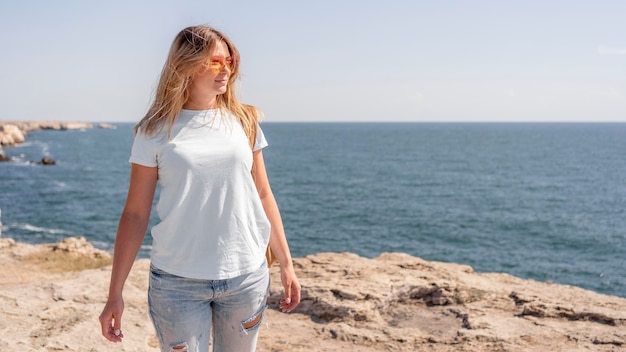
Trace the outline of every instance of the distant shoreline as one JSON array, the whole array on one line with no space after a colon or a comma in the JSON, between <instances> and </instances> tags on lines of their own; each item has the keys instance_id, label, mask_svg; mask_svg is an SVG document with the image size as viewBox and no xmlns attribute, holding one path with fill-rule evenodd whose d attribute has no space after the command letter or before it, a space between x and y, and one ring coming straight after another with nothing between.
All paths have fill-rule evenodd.
<instances>
[{"instance_id":1,"label":"distant shoreline","mask_svg":"<svg viewBox=\"0 0 626 352\"><path fill-rule=\"evenodd\" d=\"M62 131L71 130L79 130L96 128L114 129L118 127L114 124L106 123L71 122L55 121L0 121L0 161L5 161L9 160L4 155L2 148L3 147L11 146L24 143L26 135L31 131L48 130Z\"/></svg>"}]
</instances>

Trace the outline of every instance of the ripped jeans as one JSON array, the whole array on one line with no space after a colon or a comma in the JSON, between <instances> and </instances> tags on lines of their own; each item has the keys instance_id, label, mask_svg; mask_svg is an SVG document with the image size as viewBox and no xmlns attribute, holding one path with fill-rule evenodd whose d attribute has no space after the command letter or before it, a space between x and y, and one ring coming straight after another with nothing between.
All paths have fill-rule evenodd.
<instances>
[{"instance_id":1,"label":"ripped jeans","mask_svg":"<svg viewBox=\"0 0 626 352\"><path fill-rule=\"evenodd\" d=\"M150 314L158 337L162 352L208 352L212 334L213 352L235 351L240 352L255 351L259 329L265 309L269 287L269 271L265 264L254 272L230 279L222 280L205 280L185 278L173 275L151 266L148 300Z\"/></svg>"}]
</instances>

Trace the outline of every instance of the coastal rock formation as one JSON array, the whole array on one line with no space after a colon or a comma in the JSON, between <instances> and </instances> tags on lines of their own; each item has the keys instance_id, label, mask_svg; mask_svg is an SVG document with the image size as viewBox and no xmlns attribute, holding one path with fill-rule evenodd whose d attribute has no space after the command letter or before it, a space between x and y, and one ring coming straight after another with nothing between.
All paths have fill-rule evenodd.
<instances>
[{"instance_id":1,"label":"coastal rock formation","mask_svg":"<svg viewBox=\"0 0 626 352\"><path fill-rule=\"evenodd\" d=\"M303 286L302 304L293 312L307 316L316 323L311 330L319 337L347 342L381 351L575 351L579 350L616 351L626 347L626 299L602 295L575 287L525 280L505 274L488 273L484 274L475 273L471 267L452 263L430 262L401 253L384 253L372 260L348 253L321 253L296 259L296 269ZM274 280L270 297L270 306L277 307L281 291L278 280Z\"/></svg>"},{"instance_id":2,"label":"coastal rock formation","mask_svg":"<svg viewBox=\"0 0 626 352\"><path fill-rule=\"evenodd\" d=\"M98 128L107 129L116 129L116 126L108 123L99 123L98 126Z\"/></svg>"},{"instance_id":3,"label":"coastal rock formation","mask_svg":"<svg viewBox=\"0 0 626 352\"><path fill-rule=\"evenodd\" d=\"M81 122L71 122L49 121L13 121L11 122L0 122L0 126L3 125L13 125L18 127L21 131L25 132L40 130L72 130L89 129L93 128L93 124L89 123Z\"/></svg>"},{"instance_id":4,"label":"coastal rock formation","mask_svg":"<svg viewBox=\"0 0 626 352\"><path fill-rule=\"evenodd\" d=\"M44 130L73 130L90 129L94 127L94 125L90 123L80 122L69 122L47 121L14 121L10 122L4 121L0 121L0 146L3 145L8 146L16 144L24 143L25 137L29 131ZM99 127L104 128L114 128L115 126L108 124L99 124Z\"/></svg>"},{"instance_id":5,"label":"coastal rock formation","mask_svg":"<svg viewBox=\"0 0 626 352\"><path fill-rule=\"evenodd\" d=\"M0 145L8 146L16 144L23 143L25 139L24 132L17 125L11 124L0 124Z\"/></svg>"},{"instance_id":6,"label":"coastal rock formation","mask_svg":"<svg viewBox=\"0 0 626 352\"><path fill-rule=\"evenodd\" d=\"M626 349L626 299L600 294L574 287L520 279L507 274L475 273L470 266L427 261L401 253L384 253L376 258L370 259L347 253L321 253L293 260L303 289L302 303L293 313L283 314L276 308L282 294L279 267L271 268L272 281L265 323L260 333L258 351L292 352L309 351L523 351L620 351ZM125 338L122 344L107 343L99 334L98 316L105 302L111 268L104 259L111 259L107 254L94 248L82 238L66 240L54 245L28 245L0 238L0 315L0 350L63 351L158 351L154 332L148 316L146 299L148 260L143 259L136 262L127 281L125 292L126 309L122 323ZM54 270L67 261L77 262L72 269ZM93 268L76 271L78 266ZM59 262L49 258L66 258Z\"/></svg>"}]
</instances>

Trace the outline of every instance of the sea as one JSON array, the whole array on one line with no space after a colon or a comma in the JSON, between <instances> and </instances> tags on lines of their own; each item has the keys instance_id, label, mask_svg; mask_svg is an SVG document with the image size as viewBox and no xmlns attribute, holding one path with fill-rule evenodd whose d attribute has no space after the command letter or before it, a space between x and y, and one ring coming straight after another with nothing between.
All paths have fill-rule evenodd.
<instances>
[{"instance_id":1,"label":"sea","mask_svg":"<svg viewBox=\"0 0 626 352\"><path fill-rule=\"evenodd\" d=\"M385 252L402 252L428 260L459 263L472 266L477 272L500 272L534 280L573 285L605 294L626 297L626 123L288 123L266 122L261 125L270 145L263 151L272 188L280 208L292 255L298 257L320 252L352 252L371 259ZM0 200L2 236L29 243L51 243L70 236L83 236L99 248L110 251L114 241L117 223L125 201L129 176L128 159L133 138L132 123L117 123L115 129L92 129L69 131L35 131L28 133L25 144L3 148L15 161L0 163ZM142 258L150 255L151 239L148 233L139 254ZM45 166L36 164L44 155L56 159L56 165ZM151 224L159 222L153 210Z\"/></svg>"}]
</instances>

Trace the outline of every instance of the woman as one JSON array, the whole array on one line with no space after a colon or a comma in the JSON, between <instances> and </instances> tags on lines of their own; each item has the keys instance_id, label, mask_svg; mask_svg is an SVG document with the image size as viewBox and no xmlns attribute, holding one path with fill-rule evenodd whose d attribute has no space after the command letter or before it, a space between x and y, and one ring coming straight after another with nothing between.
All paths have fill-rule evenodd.
<instances>
[{"instance_id":1,"label":"woman","mask_svg":"<svg viewBox=\"0 0 626 352\"><path fill-rule=\"evenodd\" d=\"M261 149L268 145L258 124L259 113L255 108L241 104L236 98L234 85L239 76L239 54L232 42L222 33L205 25L183 29L174 40L160 79L154 102L146 115L135 127L135 138L130 158L131 166L130 183L126 203L118 225L108 300L100 317L103 336L116 343L122 340L123 286L142 242L149 222L151 206L158 180L161 190L157 211L161 221L152 228L153 243L148 301L151 317L163 351L208 351L211 336L214 351L254 351L269 289L269 275L265 255L268 245L279 262L284 293L279 305L284 312L290 312L299 304L301 288L296 277L280 214L267 177Z\"/></svg>"}]
</instances>

